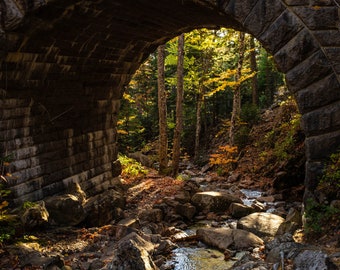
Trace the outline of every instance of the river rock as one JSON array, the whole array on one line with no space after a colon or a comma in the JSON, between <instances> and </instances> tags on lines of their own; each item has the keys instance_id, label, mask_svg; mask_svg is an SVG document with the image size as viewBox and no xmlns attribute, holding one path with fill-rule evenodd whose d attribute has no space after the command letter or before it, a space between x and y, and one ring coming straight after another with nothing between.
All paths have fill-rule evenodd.
<instances>
[{"instance_id":1,"label":"river rock","mask_svg":"<svg viewBox=\"0 0 340 270\"><path fill-rule=\"evenodd\" d=\"M84 209L82 203L79 198L73 195L69 194L64 194L66 195L54 196L49 198L45 200L46 207L50 215L50 219L51 219L53 223L61 225L74 226L80 224L86 217Z\"/></svg>"},{"instance_id":2,"label":"river rock","mask_svg":"<svg viewBox=\"0 0 340 270\"><path fill-rule=\"evenodd\" d=\"M251 207L238 203L232 203L229 208L230 213L233 217L238 218L240 218L248 215L254 212L254 209Z\"/></svg>"},{"instance_id":3,"label":"river rock","mask_svg":"<svg viewBox=\"0 0 340 270\"><path fill-rule=\"evenodd\" d=\"M302 217L301 213L297 210L293 208L292 207L289 211L285 220L279 227L277 233L277 235L282 235L286 233L290 233L293 234L296 230L302 226Z\"/></svg>"},{"instance_id":4,"label":"river rock","mask_svg":"<svg viewBox=\"0 0 340 270\"><path fill-rule=\"evenodd\" d=\"M191 220L194 216L196 213L196 207L189 203L185 203L187 204L178 204L176 207L176 213L189 220Z\"/></svg>"},{"instance_id":5,"label":"river rock","mask_svg":"<svg viewBox=\"0 0 340 270\"><path fill-rule=\"evenodd\" d=\"M131 233L119 241L116 248L114 252L114 257L109 265L108 269L117 270L122 270L120 269L129 270L149 270L158 269L152 260L151 255L154 251L154 246L151 242L147 241L140 236L136 233Z\"/></svg>"},{"instance_id":6,"label":"river rock","mask_svg":"<svg viewBox=\"0 0 340 270\"><path fill-rule=\"evenodd\" d=\"M146 210L142 211L139 215L139 219L142 221L153 222L161 222L163 219L163 213L161 209L149 209L151 210Z\"/></svg>"},{"instance_id":7,"label":"river rock","mask_svg":"<svg viewBox=\"0 0 340 270\"><path fill-rule=\"evenodd\" d=\"M216 212L227 211L231 203L242 203L241 199L228 192L224 191L219 192L215 191L208 191L204 192L200 192L195 194L192 198L192 202L197 208L201 210L205 210L211 212Z\"/></svg>"},{"instance_id":8,"label":"river rock","mask_svg":"<svg viewBox=\"0 0 340 270\"><path fill-rule=\"evenodd\" d=\"M242 229L249 231L262 238L270 239L274 237L276 234L280 225L285 221L284 218L281 217L277 215L269 213L264 213L260 212L262 213L254 213L242 218L238 221L237 228Z\"/></svg>"},{"instance_id":9,"label":"river rock","mask_svg":"<svg viewBox=\"0 0 340 270\"><path fill-rule=\"evenodd\" d=\"M196 233L199 239L206 244L217 248L221 250L225 250L232 246L238 250L242 249L246 249L250 247L254 247L263 245L263 240L252 233L247 231L237 229L221 228L199 228Z\"/></svg>"},{"instance_id":10,"label":"river rock","mask_svg":"<svg viewBox=\"0 0 340 270\"><path fill-rule=\"evenodd\" d=\"M119 220L123 218L121 209L124 209L126 201L125 198L124 193L120 191L112 189L109 189L102 193L91 197L85 203L84 207L86 214L86 218L85 222L87 226L92 227L99 226L103 226L113 221L111 220L119 219Z\"/></svg>"},{"instance_id":11,"label":"river rock","mask_svg":"<svg viewBox=\"0 0 340 270\"><path fill-rule=\"evenodd\" d=\"M330 260L327 254L320 250L303 250L294 260L293 265L294 269L303 270L334 270L338 269L336 265Z\"/></svg>"}]
</instances>

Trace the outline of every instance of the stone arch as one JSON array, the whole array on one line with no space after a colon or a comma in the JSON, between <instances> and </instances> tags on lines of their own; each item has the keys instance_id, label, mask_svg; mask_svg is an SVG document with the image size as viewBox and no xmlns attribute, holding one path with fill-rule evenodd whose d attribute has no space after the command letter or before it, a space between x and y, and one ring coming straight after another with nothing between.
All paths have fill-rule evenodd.
<instances>
[{"instance_id":1,"label":"stone arch","mask_svg":"<svg viewBox=\"0 0 340 270\"><path fill-rule=\"evenodd\" d=\"M214 28L222 26L248 32L255 36L274 57L278 68L285 73L289 89L294 93L303 116L303 127L307 135L306 194L313 194L325 158L340 145L340 56L339 7L337 0L175 0L170 1L160 0L74 1L55 0L47 2L42 0L29 1L3 0L0 7L0 55L1 151L15 154L10 169L14 176L10 181L17 203L27 200L38 200L44 197L63 192L68 182L78 182L90 196L98 196L116 183L115 179L119 174L115 160L117 153L115 125L121 94L134 72L147 56L161 44L182 32L202 27Z\"/></svg>"}]
</instances>

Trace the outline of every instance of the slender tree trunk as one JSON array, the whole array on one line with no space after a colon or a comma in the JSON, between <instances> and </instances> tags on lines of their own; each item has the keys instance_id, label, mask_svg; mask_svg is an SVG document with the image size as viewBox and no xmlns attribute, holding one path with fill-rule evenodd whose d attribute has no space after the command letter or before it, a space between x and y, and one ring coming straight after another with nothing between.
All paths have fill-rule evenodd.
<instances>
[{"instance_id":1,"label":"slender tree trunk","mask_svg":"<svg viewBox=\"0 0 340 270\"><path fill-rule=\"evenodd\" d=\"M158 100L159 122L159 173L163 174L167 172L166 171L168 161L167 154L168 147L167 128L167 110L166 103L165 80L165 62L164 64L165 56L165 45L158 46L158 59L157 63L158 69Z\"/></svg>"},{"instance_id":2,"label":"slender tree trunk","mask_svg":"<svg viewBox=\"0 0 340 270\"><path fill-rule=\"evenodd\" d=\"M241 85L238 83L234 90L233 97L233 107L231 119L231 123L229 133L229 142L231 146L235 145L235 135L238 125L241 109ZM242 70L244 57L245 49L245 33L241 32L240 31L238 43L239 43L239 56L237 68L237 73L235 77L235 82L239 82L242 75Z\"/></svg>"},{"instance_id":3,"label":"slender tree trunk","mask_svg":"<svg viewBox=\"0 0 340 270\"><path fill-rule=\"evenodd\" d=\"M256 73L255 74L252 78L251 85L252 83L252 103L257 106L258 106L259 102L258 101L258 82L257 71L258 71L257 67L256 56L256 52L255 41L253 37L250 37L250 64L252 73Z\"/></svg>"},{"instance_id":4,"label":"slender tree trunk","mask_svg":"<svg viewBox=\"0 0 340 270\"><path fill-rule=\"evenodd\" d=\"M183 94L184 90L183 87L184 65L184 33L178 37L178 51L177 74L177 84L176 107L176 124L174 133L173 152L172 169L172 173L173 177L177 176L179 169L181 141L181 135L183 127L183 111L182 107L183 101Z\"/></svg>"},{"instance_id":5,"label":"slender tree trunk","mask_svg":"<svg viewBox=\"0 0 340 270\"><path fill-rule=\"evenodd\" d=\"M197 96L197 100L196 117L196 125L195 140L194 159L196 161L200 160L199 159L200 138L201 128L201 113L203 105L203 84L201 84L200 87L199 92Z\"/></svg>"}]
</instances>

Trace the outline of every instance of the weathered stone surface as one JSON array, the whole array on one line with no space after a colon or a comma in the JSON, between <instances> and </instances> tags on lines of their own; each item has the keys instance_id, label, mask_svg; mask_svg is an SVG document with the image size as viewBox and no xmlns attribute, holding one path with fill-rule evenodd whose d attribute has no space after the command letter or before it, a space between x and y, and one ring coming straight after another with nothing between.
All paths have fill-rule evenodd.
<instances>
[{"instance_id":1,"label":"weathered stone surface","mask_svg":"<svg viewBox=\"0 0 340 270\"><path fill-rule=\"evenodd\" d=\"M329 261L327 254L320 250L305 250L300 253L294 260L294 261L293 265L294 269L309 270L319 270L334 269L338 268L333 263Z\"/></svg>"},{"instance_id":2,"label":"weathered stone surface","mask_svg":"<svg viewBox=\"0 0 340 270\"><path fill-rule=\"evenodd\" d=\"M180 1L152 0L139 2L115 1L83 1L71 4L66 1L23 1L5 0L1 6L0 21L0 93L1 97L0 112L0 129L1 147L16 156L11 183L15 195L14 202L18 204L26 200L34 201L64 192L63 180L72 178L80 183L89 197L98 195L110 187L110 179L118 175L120 165L113 163L117 158L117 135L116 124L120 102L123 92L136 69L157 46L171 39L180 32L202 27L214 28L222 26L252 33L271 52L277 53L275 58L280 69L285 72L290 91L300 91L298 102L303 114L338 101L338 85L325 79L332 77L340 83L339 42L339 8L337 2L332 0L268 0ZM314 157L332 151L333 143L327 143L321 154L313 153ZM330 133L328 129L318 131L320 135ZM339 129L339 125L331 127L335 134ZM306 134L311 137L312 132L306 127ZM338 122L327 118L326 122ZM327 117L338 117L336 113ZM320 98L315 97L320 93Z\"/></svg>"},{"instance_id":3,"label":"weathered stone surface","mask_svg":"<svg viewBox=\"0 0 340 270\"><path fill-rule=\"evenodd\" d=\"M117 270L121 269L128 270L147 270L158 269L152 260L151 255L154 250L154 245L150 242L147 241L135 233L131 233L122 239L118 242L117 247L114 253L115 255L113 259L109 265L109 269L113 269Z\"/></svg>"},{"instance_id":4,"label":"weathered stone surface","mask_svg":"<svg viewBox=\"0 0 340 270\"><path fill-rule=\"evenodd\" d=\"M296 35L275 54L274 57L282 72L286 72L298 64L303 60L307 58L312 54L318 49L318 45L315 39L311 37L309 31L303 30ZM281 33L285 33L283 30ZM266 42L270 42L270 38L269 40Z\"/></svg>"},{"instance_id":5,"label":"weathered stone surface","mask_svg":"<svg viewBox=\"0 0 340 270\"><path fill-rule=\"evenodd\" d=\"M237 228L249 231L260 237L265 237L270 238L275 236L280 225L284 222L284 218L281 217L277 215L269 213L254 213L240 219L237 224Z\"/></svg>"},{"instance_id":6,"label":"weathered stone surface","mask_svg":"<svg viewBox=\"0 0 340 270\"><path fill-rule=\"evenodd\" d=\"M184 203L186 204L178 204L176 207L176 213L189 220L190 220L195 216L196 212L196 207L189 203Z\"/></svg>"},{"instance_id":7,"label":"weathered stone surface","mask_svg":"<svg viewBox=\"0 0 340 270\"><path fill-rule=\"evenodd\" d=\"M122 218L121 212L116 210L123 209L125 206L125 201L124 194L118 191L111 189L113 190L108 190L98 195L92 197L87 200L84 207L86 214L86 219L84 222L89 226L99 226L107 224L113 220Z\"/></svg>"},{"instance_id":8,"label":"weathered stone surface","mask_svg":"<svg viewBox=\"0 0 340 270\"><path fill-rule=\"evenodd\" d=\"M223 211L227 211L231 203L235 202L240 203L242 202L241 199L228 192L227 192L206 191L208 192L200 192L195 194L192 198L192 202L197 208L201 210L205 210L213 212Z\"/></svg>"},{"instance_id":9,"label":"weathered stone surface","mask_svg":"<svg viewBox=\"0 0 340 270\"><path fill-rule=\"evenodd\" d=\"M76 196L69 194L65 194L67 195L56 196L48 198L45 201L46 207L49 213L50 217L50 221L56 224L61 225L68 225L70 226L77 225L82 222L85 218L85 212L82 204Z\"/></svg>"},{"instance_id":10,"label":"weathered stone surface","mask_svg":"<svg viewBox=\"0 0 340 270\"><path fill-rule=\"evenodd\" d=\"M238 250L243 249L247 249L251 247L255 247L263 245L264 243L262 239L250 232L242 230L237 229L219 228L201 228L203 229L198 229L196 233L200 240L206 244L211 246L216 247L221 250L225 250L232 246Z\"/></svg>"},{"instance_id":11,"label":"weathered stone surface","mask_svg":"<svg viewBox=\"0 0 340 270\"><path fill-rule=\"evenodd\" d=\"M139 215L139 219L142 221L145 221L157 223L163 220L163 213L161 209L149 209L151 210L146 210L142 211Z\"/></svg>"},{"instance_id":12,"label":"weathered stone surface","mask_svg":"<svg viewBox=\"0 0 340 270\"><path fill-rule=\"evenodd\" d=\"M309 130L307 134L318 134L326 130L332 131L332 130L337 128L340 124L340 101L335 104L332 104L304 114L302 118L302 125L305 130Z\"/></svg>"},{"instance_id":13,"label":"weathered stone surface","mask_svg":"<svg viewBox=\"0 0 340 270\"><path fill-rule=\"evenodd\" d=\"M307 159L312 160L320 160L328 158L334 151L338 148L340 140L339 135L340 137L340 131L334 131L336 132L331 132L307 138L305 142L306 148L306 153ZM307 168L310 169L312 168Z\"/></svg>"},{"instance_id":14,"label":"weathered stone surface","mask_svg":"<svg viewBox=\"0 0 340 270\"><path fill-rule=\"evenodd\" d=\"M334 75L329 75L331 76L326 77L319 81L318 81L304 89L296 93L296 97L298 101L300 111L303 113L322 107L336 101L340 99L340 91L336 91L340 88L340 84L337 79Z\"/></svg>"},{"instance_id":15,"label":"weathered stone surface","mask_svg":"<svg viewBox=\"0 0 340 270\"><path fill-rule=\"evenodd\" d=\"M318 7L309 6L311 7L295 7L294 10L298 16L302 19L309 29L315 30L330 29L338 29L338 25L337 24L339 19L338 12L338 8L334 6L334 7L330 6Z\"/></svg>"},{"instance_id":16,"label":"weathered stone surface","mask_svg":"<svg viewBox=\"0 0 340 270\"><path fill-rule=\"evenodd\" d=\"M284 7L280 1L275 1L275 2L268 0L259 0L254 7L251 12L248 16L244 23L247 28L256 36L260 35L264 30L276 20L284 10Z\"/></svg>"},{"instance_id":17,"label":"weathered stone surface","mask_svg":"<svg viewBox=\"0 0 340 270\"><path fill-rule=\"evenodd\" d=\"M265 33L260 36L259 39L268 50L273 54L274 54L290 40L295 38L294 37L303 27L299 20L293 15L288 11L286 11L281 14L265 32ZM278 61L277 63L282 72L286 72L290 68L289 63L282 64ZM294 41L295 47L298 43ZM286 52L286 56L291 55ZM300 55L303 57L303 54ZM301 57L299 60L301 61ZM299 54L299 52L296 53Z\"/></svg>"},{"instance_id":18,"label":"weathered stone surface","mask_svg":"<svg viewBox=\"0 0 340 270\"><path fill-rule=\"evenodd\" d=\"M232 203L229 208L229 210L232 216L236 218L240 218L248 215L256 211L251 207L238 203Z\"/></svg>"},{"instance_id":19,"label":"weathered stone surface","mask_svg":"<svg viewBox=\"0 0 340 270\"><path fill-rule=\"evenodd\" d=\"M317 51L317 52L292 69L286 73L286 77L289 89L294 92L295 92L308 86L321 78L323 78L331 74L331 67L328 60L324 55L322 51ZM303 75L307 73L310 74L308 78Z\"/></svg>"}]
</instances>

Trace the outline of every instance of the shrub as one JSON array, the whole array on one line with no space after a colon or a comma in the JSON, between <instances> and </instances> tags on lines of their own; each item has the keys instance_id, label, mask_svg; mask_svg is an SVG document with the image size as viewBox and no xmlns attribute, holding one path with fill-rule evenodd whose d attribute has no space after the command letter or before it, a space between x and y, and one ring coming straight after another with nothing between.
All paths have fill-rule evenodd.
<instances>
[{"instance_id":1,"label":"shrub","mask_svg":"<svg viewBox=\"0 0 340 270\"><path fill-rule=\"evenodd\" d=\"M134 177L142 175L146 175L148 172L148 171L142 164L138 162L134 159L130 158L125 155L120 154L119 153L118 158L122 165L122 175L124 175L128 177Z\"/></svg>"}]
</instances>

